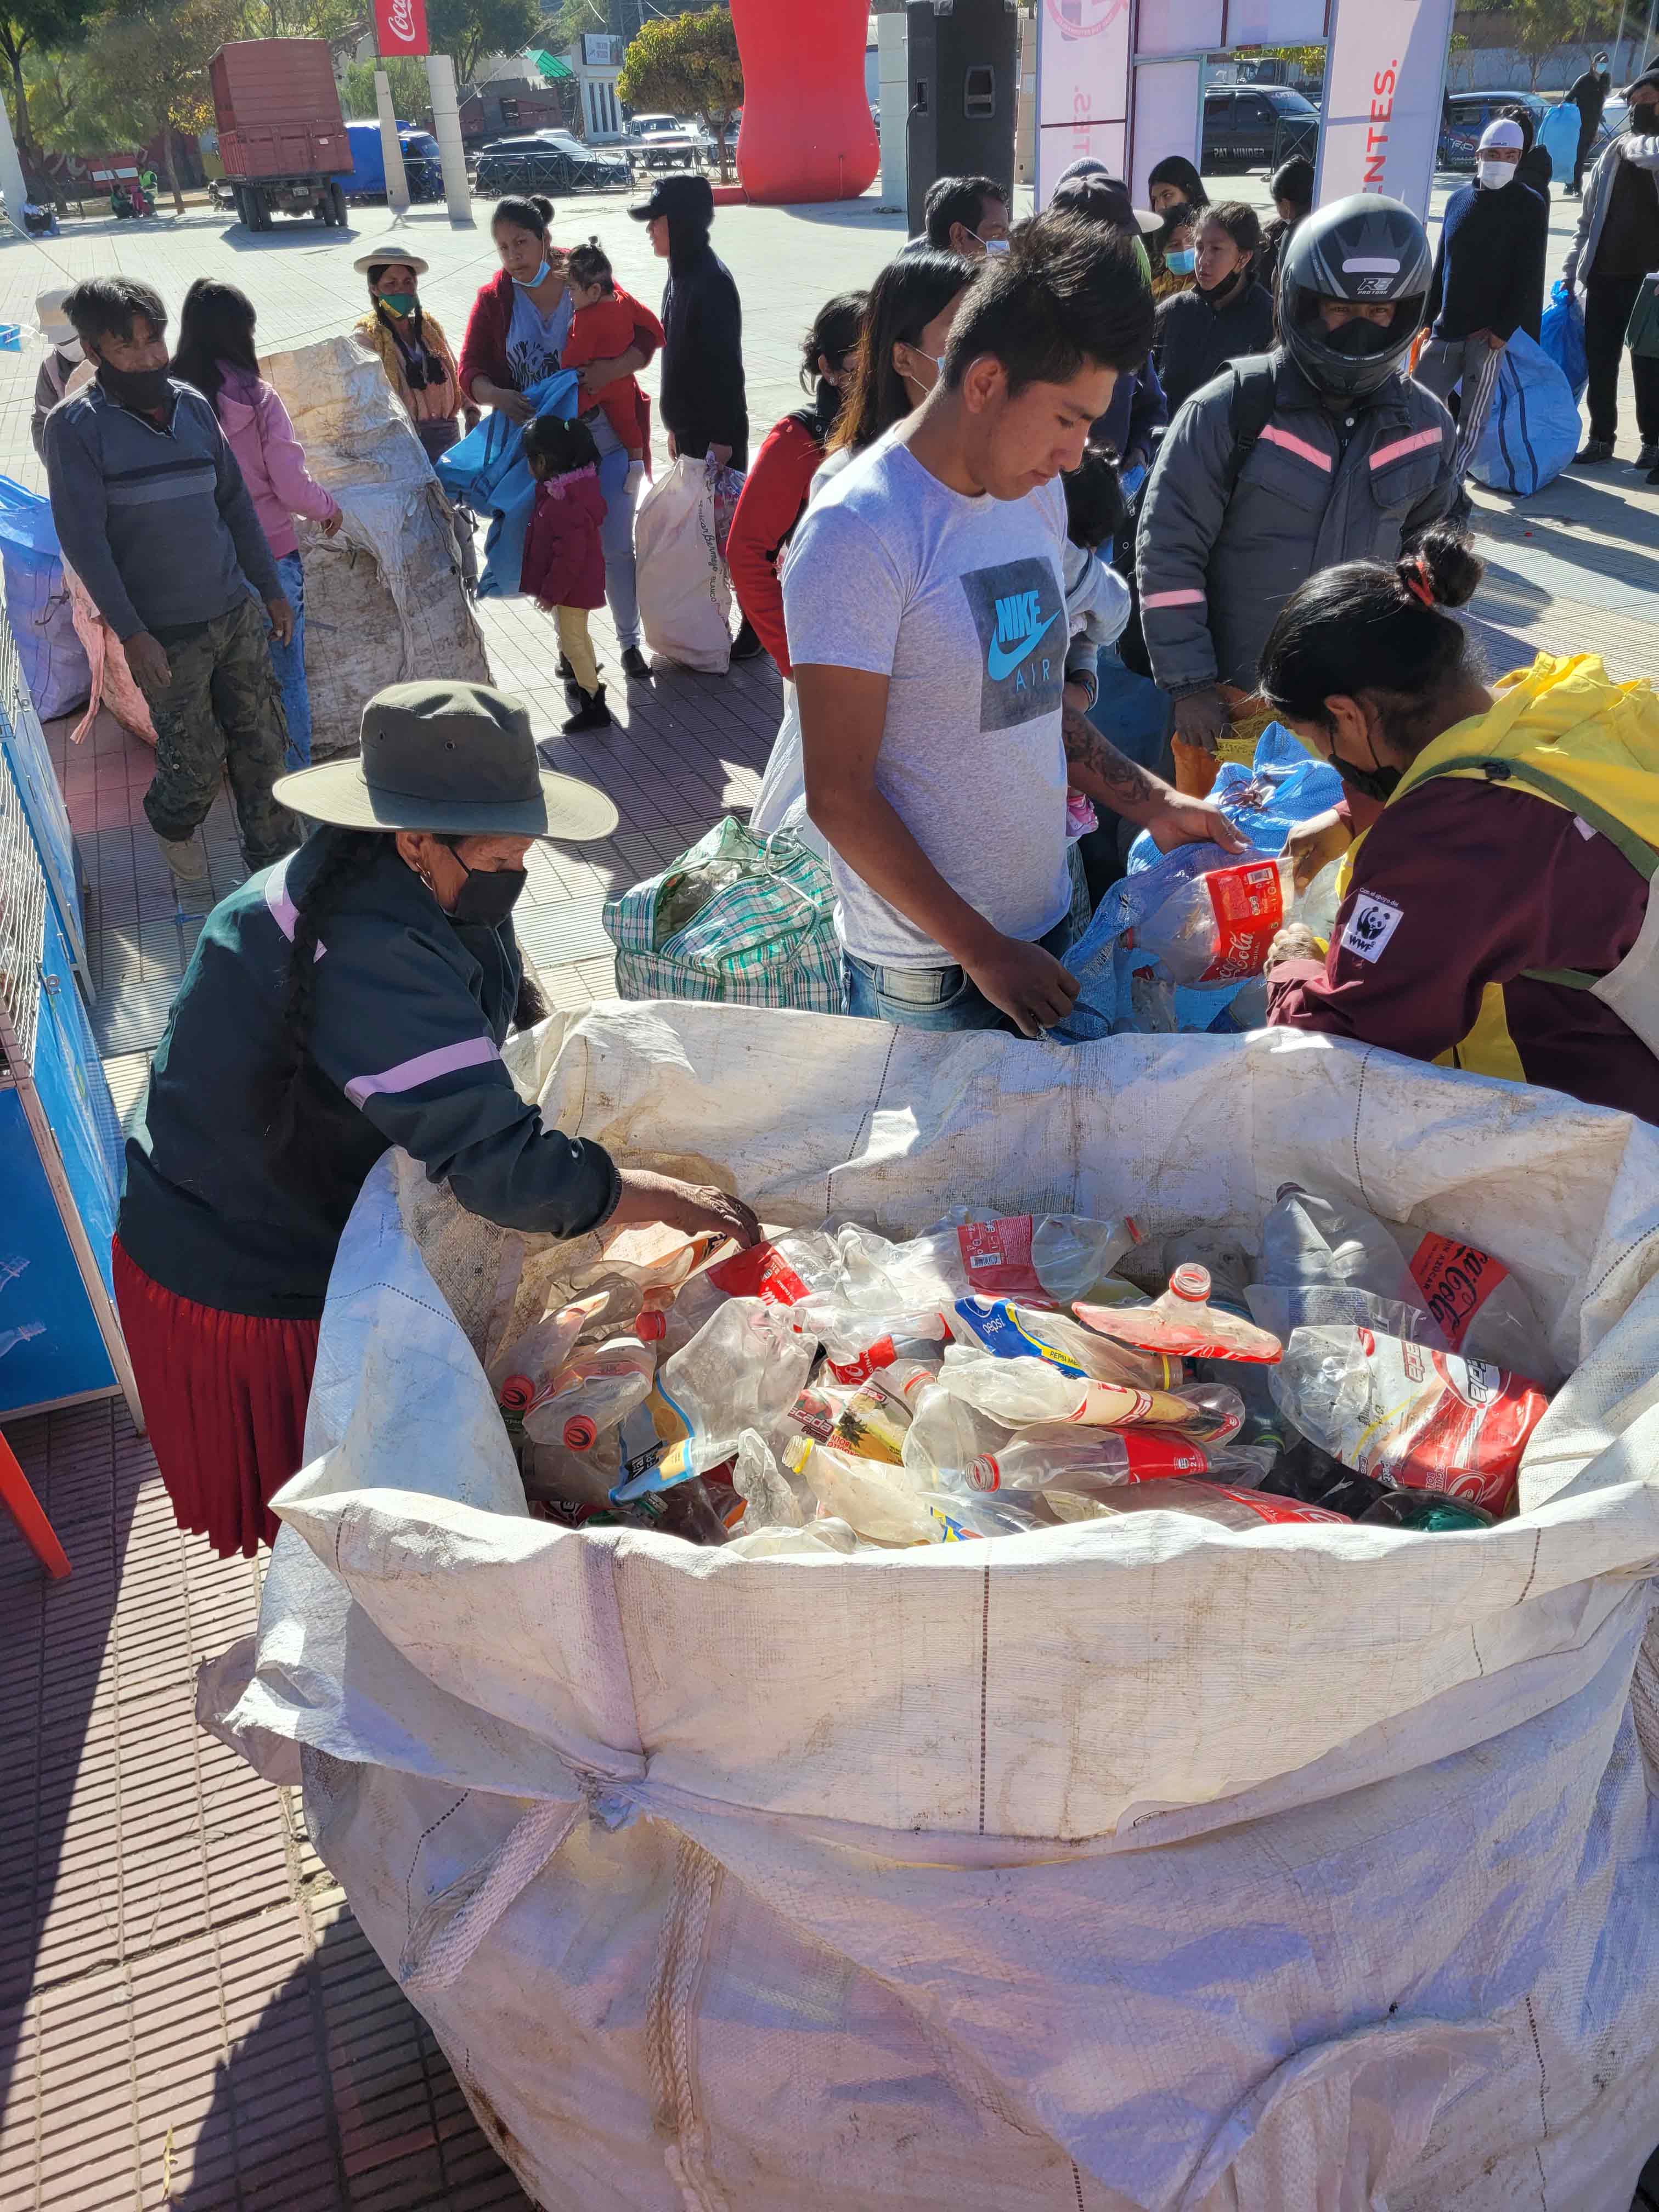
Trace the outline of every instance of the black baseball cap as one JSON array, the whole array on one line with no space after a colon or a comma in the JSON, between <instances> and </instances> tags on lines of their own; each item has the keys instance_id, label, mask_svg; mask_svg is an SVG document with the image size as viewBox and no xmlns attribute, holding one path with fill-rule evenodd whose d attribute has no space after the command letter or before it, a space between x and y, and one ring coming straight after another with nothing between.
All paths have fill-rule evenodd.
<instances>
[{"instance_id":1,"label":"black baseball cap","mask_svg":"<svg viewBox=\"0 0 1659 2212\"><path fill-rule=\"evenodd\" d=\"M647 201L630 207L628 211L632 218L641 222L660 216L707 228L713 222L714 208L712 189L706 177L687 173L660 175Z\"/></svg>"}]
</instances>

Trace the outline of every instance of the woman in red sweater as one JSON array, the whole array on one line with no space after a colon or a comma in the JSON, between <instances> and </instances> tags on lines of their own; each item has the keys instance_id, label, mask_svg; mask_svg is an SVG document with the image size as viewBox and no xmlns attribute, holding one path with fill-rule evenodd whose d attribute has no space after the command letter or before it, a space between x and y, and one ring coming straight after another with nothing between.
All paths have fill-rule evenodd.
<instances>
[{"instance_id":1,"label":"woman in red sweater","mask_svg":"<svg viewBox=\"0 0 1659 2212\"><path fill-rule=\"evenodd\" d=\"M740 610L787 679L791 674L778 570L781 556L805 505L812 477L820 465L855 364L856 349L868 295L857 291L836 296L823 305L804 343L800 384L815 395L814 404L786 416L769 431L746 476L728 534L727 559Z\"/></svg>"}]
</instances>

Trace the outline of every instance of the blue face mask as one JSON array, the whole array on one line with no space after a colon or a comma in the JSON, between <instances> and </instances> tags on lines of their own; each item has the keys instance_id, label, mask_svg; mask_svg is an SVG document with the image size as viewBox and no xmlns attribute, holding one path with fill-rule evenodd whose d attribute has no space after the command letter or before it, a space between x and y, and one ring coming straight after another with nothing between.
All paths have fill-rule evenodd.
<instances>
[{"instance_id":1,"label":"blue face mask","mask_svg":"<svg viewBox=\"0 0 1659 2212\"><path fill-rule=\"evenodd\" d=\"M1164 256L1166 266L1171 273L1183 276L1192 274L1195 271L1196 254L1195 248L1170 250Z\"/></svg>"},{"instance_id":2,"label":"blue face mask","mask_svg":"<svg viewBox=\"0 0 1659 2212\"><path fill-rule=\"evenodd\" d=\"M544 256L535 275L527 281L521 280L522 288L532 291L546 280L551 272L550 262Z\"/></svg>"}]
</instances>

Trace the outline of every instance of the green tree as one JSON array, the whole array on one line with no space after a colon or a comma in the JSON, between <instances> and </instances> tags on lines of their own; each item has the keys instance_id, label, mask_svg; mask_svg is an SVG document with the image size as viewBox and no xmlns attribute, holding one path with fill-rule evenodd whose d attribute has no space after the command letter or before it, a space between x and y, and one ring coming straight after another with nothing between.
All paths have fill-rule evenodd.
<instances>
[{"instance_id":1,"label":"green tree","mask_svg":"<svg viewBox=\"0 0 1659 2212\"><path fill-rule=\"evenodd\" d=\"M617 86L618 98L631 108L697 115L718 138L722 181L728 178L728 139L731 117L744 103L743 72L730 9L717 6L647 22L628 48Z\"/></svg>"},{"instance_id":2,"label":"green tree","mask_svg":"<svg viewBox=\"0 0 1659 2212\"><path fill-rule=\"evenodd\" d=\"M207 64L221 45L246 34L246 0L120 0L95 26L81 72L79 121L95 116L99 128L92 135L142 145L154 137L159 142L161 181L172 191L175 210L184 212L172 156L173 135L205 130L214 119Z\"/></svg>"},{"instance_id":3,"label":"green tree","mask_svg":"<svg viewBox=\"0 0 1659 2212\"><path fill-rule=\"evenodd\" d=\"M27 57L73 48L85 37L88 22L95 12L100 0L0 0L0 58L10 77L8 102L19 151L34 149L39 143L31 124L24 64Z\"/></svg>"},{"instance_id":4,"label":"green tree","mask_svg":"<svg viewBox=\"0 0 1659 2212\"><path fill-rule=\"evenodd\" d=\"M428 0L428 21L433 50L453 57L459 83L471 84L479 62L492 54L515 54L538 40L543 18L536 0Z\"/></svg>"},{"instance_id":5,"label":"green tree","mask_svg":"<svg viewBox=\"0 0 1659 2212\"><path fill-rule=\"evenodd\" d=\"M562 0L562 3L550 8L543 18L538 42L549 52L565 53L584 32L607 33L610 28L609 15L599 0Z\"/></svg>"},{"instance_id":6,"label":"green tree","mask_svg":"<svg viewBox=\"0 0 1659 2212\"><path fill-rule=\"evenodd\" d=\"M422 127L430 128L429 87L424 64L420 58L398 55L379 61L352 62L346 69L341 88L343 109L348 119L374 119L379 115L374 76L378 66L385 68L388 75L394 113Z\"/></svg>"}]
</instances>

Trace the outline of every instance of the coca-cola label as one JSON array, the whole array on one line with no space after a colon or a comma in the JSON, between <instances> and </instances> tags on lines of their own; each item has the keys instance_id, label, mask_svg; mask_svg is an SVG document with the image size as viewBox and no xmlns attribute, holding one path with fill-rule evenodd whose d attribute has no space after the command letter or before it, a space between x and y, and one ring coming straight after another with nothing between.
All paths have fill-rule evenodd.
<instances>
[{"instance_id":1,"label":"coca-cola label","mask_svg":"<svg viewBox=\"0 0 1659 2212\"><path fill-rule=\"evenodd\" d=\"M1467 1243L1432 1232L1425 1236L1410 1260L1410 1273L1453 1352L1460 1351L1468 1330L1486 1299L1508 1277L1509 1270L1500 1260Z\"/></svg>"},{"instance_id":2,"label":"coca-cola label","mask_svg":"<svg viewBox=\"0 0 1659 2212\"><path fill-rule=\"evenodd\" d=\"M854 1360L839 1364L826 1361L830 1372L838 1382L850 1386L863 1382L878 1370L893 1364L897 1355L894 1339L885 1335L869 1346Z\"/></svg>"},{"instance_id":3,"label":"coca-cola label","mask_svg":"<svg viewBox=\"0 0 1659 2212\"><path fill-rule=\"evenodd\" d=\"M708 1271L708 1279L731 1297L757 1298L772 1304L791 1305L807 1297L807 1285L788 1265L773 1243L763 1242L737 1254Z\"/></svg>"},{"instance_id":4,"label":"coca-cola label","mask_svg":"<svg viewBox=\"0 0 1659 2212\"><path fill-rule=\"evenodd\" d=\"M1314 1505L1273 1495L1267 1496L1250 1491L1216 1485L1216 1494L1247 1509L1265 1523L1346 1523L1348 1516Z\"/></svg>"},{"instance_id":5,"label":"coca-cola label","mask_svg":"<svg viewBox=\"0 0 1659 2212\"><path fill-rule=\"evenodd\" d=\"M430 50L424 0L374 0L377 49L380 55L426 55Z\"/></svg>"},{"instance_id":6,"label":"coca-cola label","mask_svg":"<svg viewBox=\"0 0 1659 2212\"><path fill-rule=\"evenodd\" d=\"M1054 1303L1045 1291L1032 1261L1033 1216L1006 1217L990 1224L967 1224L957 1227L957 1241L969 1284L975 1295L1016 1297L1030 1303L1050 1306Z\"/></svg>"},{"instance_id":7,"label":"coca-cola label","mask_svg":"<svg viewBox=\"0 0 1659 2212\"><path fill-rule=\"evenodd\" d=\"M1510 1504L1525 1444L1547 1408L1547 1398L1534 1384L1487 1363L1430 1350L1415 1343L1359 1328L1354 1334L1366 1360L1368 1389L1355 1401L1346 1431L1332 1438L1332 1448L1347 1466L1391 1485L1439 1492L1501 1515Z\"/></svg>"},{"instance_id":8,"label":"coca-cola label","mask_svg":"<svg viewBox=\"0 0 1659 2212\"><path fill-rule=\"evenodd\" d=\"M1283 876L1279 862L1267 860L1211 872L1203 878L1212 904L1215 927L1215 951L1199 980L1205 984L1243 981L1261 972L1270 945L1284 920Z\"/></svg>"}]
</instances>

